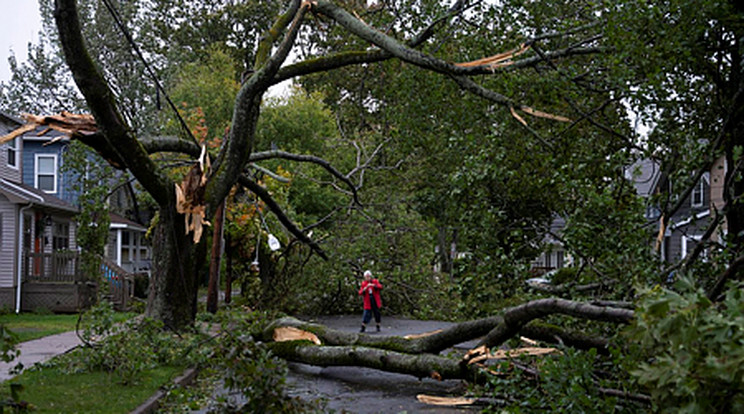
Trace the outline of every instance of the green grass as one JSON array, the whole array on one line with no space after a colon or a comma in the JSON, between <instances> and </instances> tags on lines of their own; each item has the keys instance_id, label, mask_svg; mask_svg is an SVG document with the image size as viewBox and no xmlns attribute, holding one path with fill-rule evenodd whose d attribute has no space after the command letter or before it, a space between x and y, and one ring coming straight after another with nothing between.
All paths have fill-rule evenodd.
<instances>
[{"instance_id":1,"label":"green grass","mask_svg":"<svg viewBox=\"0 0 744 414\"><path fill-rule=\"evenodd\" d=\"M19 337L19 342L23 342L35 339L68 331L75 330L76 325L78 318L78 314L45 314L23 313L21 314L6 314L0 315L0 324L4 325ZM132 313L116 313L115 318L116 322L122 322L136 315Z\"/></svg>"},{"instance_id":2,"label":"green grass","mask_svg":"<svg viewBox=\"0 0 744 414\"><path fill-rule=\"evenodd\" d=\"M133 385L121 385L117 380L117 376L101 372L69 374L64 374L57 369L48 367L40 370L29 370L9 381L2 383L0 393L2 399L8 398L10 382L23 384L24 390L19 394L20 399L28 402L36 407L35 413L126 413L133 410L149 398L161 387L167 384L186 368L180 366L169 366L145 371L138 376L139 380Z\"/></svg>"}]
</instances>

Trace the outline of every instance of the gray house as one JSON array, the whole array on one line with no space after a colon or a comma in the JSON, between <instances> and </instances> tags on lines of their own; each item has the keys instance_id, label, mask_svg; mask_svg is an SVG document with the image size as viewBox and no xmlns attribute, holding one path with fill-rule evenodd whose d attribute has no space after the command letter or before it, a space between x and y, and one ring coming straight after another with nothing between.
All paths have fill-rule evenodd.
<instances>
[{"instance_id":1,"label":"gray house","mask_svg":"<svg viewBox=\"0 0 744 414\"><path fill-rule=\"evenodd\" d=\"M695 249L711 222L711 206L722 204L722 195L717 196L716 189L721 190L724 171L719 162L715 165L711 171L705 172L701 178L695 185L692 192L682 203L680 207L669 220L668 224L663 233L659 250L662 260L669 262L676 262L682 260ZM628 178L632 180L639 196L649 199L659 192L673 188L674 183L662 175L660 165L654 160L646 159L638 162L628 170ZM660 222L661 214L657 206L650 202L646 206L646 220Z\"/></svg>"},{"instance_id":2,"label":"gray house","mask_svg":"<svg viewBox=\"0 0 744 414\"><path fill-rule=\"evenodd\" d=\"M86 285L78 271L75 238L76 225L74 218L77 210L73 205L46 192L23 183L23 139L19 137L0 145L0 306L18 311L40 308L61 311L74 311L87 305L90 299L90 286ZM0 137L23 125L23 121L0 112Z\"/></svg>"}]
</instances>

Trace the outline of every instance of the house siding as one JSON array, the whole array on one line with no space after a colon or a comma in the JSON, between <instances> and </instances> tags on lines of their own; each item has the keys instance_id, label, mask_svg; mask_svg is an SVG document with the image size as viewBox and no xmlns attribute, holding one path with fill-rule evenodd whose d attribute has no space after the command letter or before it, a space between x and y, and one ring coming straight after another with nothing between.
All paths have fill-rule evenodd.
<instances>
[{"instance_id":1,"label":"house siding","mask_svg":"<svg viewBox=\"0 0 744 414\"><path fill-rule=\"evenodd\" d=\"M78 194L72 190L72 173L68 172L62 173L61 169L64 161L64 154L67 144L58 142L47 146L42 146L49 141L32 140L24 139L23 164L26 167L23 172L23 183L31 187L35 187L36 159L36 155L55 155L57 162L57 183L56 192L47 194L55 195L54 196L74 205L77 202Z\"/></svg>"},{"instance_id":2,"label":"house siding","mask_svg":"<svg viewBox=\"0 0 744 414\"><path fill-rule=\"evenodd\" d=\"M4 195L0 194L0 227L2 225L0 239L0 288L14 287L16 264L16 254L17 248L16 244L17 222L17 206L11 203Z\"/></svg>"},{"instance_id":3,"label":"house siding","mask_svg":"<svg viewBox=\"0 0 744 414\"><path fill-rule=\"evenodd\" d=\"M4 144L0 145L0 177L16 182L20 182L22 169L22 161L21 157L18 157L16 167L12 167L8 165L8 149L11 145L9 142ZM0 120L0 136L4 135L14 130L17 126L8 124ZM17 150L23 155L23 139L17 139L16 141L18 146Z\"/></svg>"},{"instance_id":4,"label":"house siding","mask_svg":"<svg viewBox=\"0 0 744 414\"><path fill-rule=\"evenodd\" d=\"M117 246L117 236L118 230L113 229L108 232L108 242L106 246L105 256L114 262L117 262L118 257L116 248Z\"/></svg>"}]
</instances>

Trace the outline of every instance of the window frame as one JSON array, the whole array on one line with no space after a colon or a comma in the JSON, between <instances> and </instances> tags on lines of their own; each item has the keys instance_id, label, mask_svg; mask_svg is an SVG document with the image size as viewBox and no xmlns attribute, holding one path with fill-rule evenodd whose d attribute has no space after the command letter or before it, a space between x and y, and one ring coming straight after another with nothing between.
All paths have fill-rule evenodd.
<instances>
[{"instance_id":1,"label":"window frame","mask_svg":"<svg viewBox=\"0 0 744 414\"><path fill-rule=\"evenodd\" d=\"M48 194L56 194L58 191L58 161L57 154L47 153L41 153L35 154L34 175L34 188L38 189ZM39 175L48 176L49 173L40 174L39 167L39 160L42 158L52 158L53 162L53 170L52 174L53 182L53 187L52 191L43 189L39 187Z\"/></svg>"},{"instance_id":2,"label":"window frame","mask_svg":"<svg viewBox=\"0 0 744 414\"><path fill-rule=\"evenodd\" d=\"M691 207L703 207L705 202L705 186L704 179L701 178L695 186L692 191L690 195L691 203ZM699 198L699 201L696 201L696 198Z\"/></svg>"},{"instance_id":3,"label":"window frame","mask_svg":"<svg viewBox=\"0 0 744 414\"><path fill-rule=\"evenodd\" d=\"M7 156L6 162L9 168L13 169L18 170L20 162L19 157L20 153L19 148L19 143L20 137L17 137L7 143L5 148ZM11 158L11 151L13 155Z\"/></svg>"}]
</instances>

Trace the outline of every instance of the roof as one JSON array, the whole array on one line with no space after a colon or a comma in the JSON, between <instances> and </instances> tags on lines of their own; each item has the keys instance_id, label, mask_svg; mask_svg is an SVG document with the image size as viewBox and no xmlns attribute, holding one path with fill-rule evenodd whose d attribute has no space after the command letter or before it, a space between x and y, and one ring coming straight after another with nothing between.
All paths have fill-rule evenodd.
<instances>
[{"instance_id":1,"label":"roof","mask_svg":"<svg viewBox=\"0 0 744 414\"><path fill-rule=\"evenodd\" d=\"M0 111L0 116L10 121L19 125L19 126L24 124L26 122L25 121L4 111Z\"/></svg>"},{"instance_id":2,"label":"roof","mask_svg":"<svg viewBox=\"0 0 744 414\"><path fill-rule=\"evenodd\" d=\"M114 213L109 213L110 221L110 229L125 229L138 231L142 232L146 232L147 228L140 224Z\"/></svg>"},{"instance_id":3,"label":"roof","mask_svg":"<svg viewBox=\"0 0 744 414\"><path fill-rule=\"evenodd\" d=\"M37 189L21 183L13 182L0 177L0 192L4 195L12 202L17 204L26 203L31 203L54 210L75 214L79 211L75 206L61 199Z\"/></svg>"},{"instance_id":4,"label":"roof","mask_svg":"<svg viewBox=\"0 0 744 414\"><path fill-rule=\"evenodd\" d=\"M626 177L632 181L638 195L642 197L648 197L652 195L658 183L661 173L659 163L651 159L641 159L626 169Z\"/></svg>"}]
</instances>

